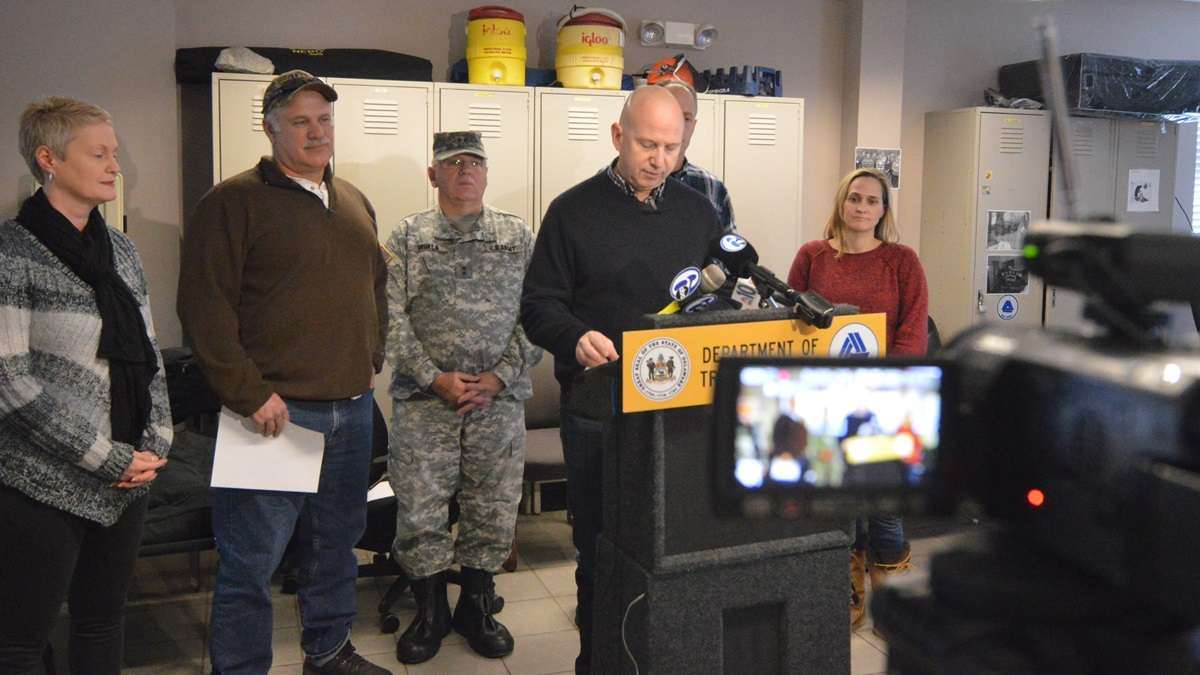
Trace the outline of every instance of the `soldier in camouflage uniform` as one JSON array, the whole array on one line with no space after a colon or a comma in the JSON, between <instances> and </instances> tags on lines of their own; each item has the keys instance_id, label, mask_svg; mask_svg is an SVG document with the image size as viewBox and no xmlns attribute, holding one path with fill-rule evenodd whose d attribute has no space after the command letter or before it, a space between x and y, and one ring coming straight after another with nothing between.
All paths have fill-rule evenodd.
<instances>
[{"instance_id":1,"label":"soldier in camouflage uniform","mask_svg":"<svg viewBox=\"0 0 1200 675\"><path fill-rule=\"evenodd\" d=\"M438 191L438 207L406 217L385 244L392 257L388 264L389 331L386 356L395 370L390 390L394 403L390 442L389 476L399 501L394 556L411 579L419 610L397 645L397 658L404 663L421 663L433 657L452 625L479 654L497 659L513 652L513 640L506 628L492 617L504 606L495 593L492 577L511 553L524 464L524 400L532 396L529 372L542 353L527 340L518 322L519 297L533 244L531 228L518 217L482 204L487 181L486 155L478 132L435 133L434 162L427 174ZM446 593L446 571L454 561L462 564L462 593L451 620ZM457 491L460 508L457 542L447 528L449 502Z\"/></svg>"}]
</instances>

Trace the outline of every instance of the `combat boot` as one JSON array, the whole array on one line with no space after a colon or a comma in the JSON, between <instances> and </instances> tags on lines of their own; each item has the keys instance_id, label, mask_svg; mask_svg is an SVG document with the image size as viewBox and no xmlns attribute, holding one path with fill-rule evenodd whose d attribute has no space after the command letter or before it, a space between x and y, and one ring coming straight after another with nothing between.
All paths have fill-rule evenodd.
<instances>
[{"instance_id":1,"label":"combat boot","mask_svg":"<svg viewBox=\"0 0 1200 675\"><path fill-rule=\"evenodd\" d=\"M499 658L512 654L514 647L513 638L505 626L495 620L494 615L502 611L504 604L503 598L496 596L492 573L464 566L461 573L462 590L454 612L453 621L454 629L465 637L470 647L480 655L490 658Z\"/></svg>"},{"instance_id":2,"label":"combat boot","mask_svg":"<svg viewBox=\"0 0 1200 675\"><path fill-rule=\"evenodd\" d=\"M851 548L850 559L850 624L852 630L861 625L865 617L866 605L866 587L867 567L866 554L864 550Z\"/></svg>"},{"instance_id":3,"label":"combat boot","mask_svg":"<svg viewBox=\"0 0 1200 675\"><path fill-rule=\"evenodd\" d=\"M396 654L399 661L406 664L418 664L427 661L435 656L440 649L441 641L451 631L451 618L447 595L446 575L444 571L428 577L411 581L411 587L418 607L416 615L410 625L397 641Z\"/></svg>"}]
</instances>

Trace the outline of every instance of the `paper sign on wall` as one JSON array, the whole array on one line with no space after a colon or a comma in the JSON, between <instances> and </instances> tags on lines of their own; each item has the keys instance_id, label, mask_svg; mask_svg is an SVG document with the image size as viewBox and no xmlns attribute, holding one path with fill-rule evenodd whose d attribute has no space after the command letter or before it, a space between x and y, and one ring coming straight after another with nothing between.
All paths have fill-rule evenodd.
<instances>
[{"instance_id":1,"label":"paper sign on wall","mask_svg":"<svg viewBox=\"0 0 1200 675\"><path fill-rule=\"evenodd\" d=\"M1126 212L1159 212L1159 194L1160 170L1154 169L1130 169L1129 174Z\"/></svg>"}]
</instances>

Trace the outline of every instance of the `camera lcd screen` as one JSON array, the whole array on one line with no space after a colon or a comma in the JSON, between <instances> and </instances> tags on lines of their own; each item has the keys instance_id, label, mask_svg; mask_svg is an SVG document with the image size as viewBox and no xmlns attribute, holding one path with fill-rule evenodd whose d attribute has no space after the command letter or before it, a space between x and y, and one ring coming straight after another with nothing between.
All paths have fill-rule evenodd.
<instances>
[{"instance_id":1,"label":"camera lcd screen","mask_svg":"<svg viewBox=\"0 0 1200 675\"><path fill-rule=\"evenodd\" d=\"M945 441L945 416L951 382L945 362L820 359L793 360L731 359L722 360L715 410L717 452L721 457L718 481L728 502L758 494L793 499L839 499L834 495L916 495L926 492L937 466L939 450Z\"/></svg>"}]
</instances>

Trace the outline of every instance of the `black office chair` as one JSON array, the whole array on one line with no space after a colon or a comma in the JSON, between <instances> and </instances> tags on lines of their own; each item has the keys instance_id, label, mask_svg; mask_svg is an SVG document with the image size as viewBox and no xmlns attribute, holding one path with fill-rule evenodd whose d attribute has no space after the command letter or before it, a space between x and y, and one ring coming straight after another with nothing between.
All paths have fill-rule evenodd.
<instances>
[{"instance_id":1,"label":"black office chair","mask_svg":"<svg viewBox=\"0 0 1200 675\"><path fill-rule=\"evenodd\" d=\"M554 357L546 353L531 372L533 396L524 403L526 438L523 496L528 512L534 515L540 514L542 510L541 488L544 483L565 482L567 474L559 430L559 409L560 387L554 376Z\"/></svg>"},{"instance_id":2,"label":"black office chair","mask_svg":"<svg viewBox=\"0 0 1200 675\"><path fill-rule=\"evenodd\" d=\"M940 351L942 344L939 331L932 316L928 316L927 323L927 331L928 339L926 356L934 356Z\"/></svg>"}]
</instances>

